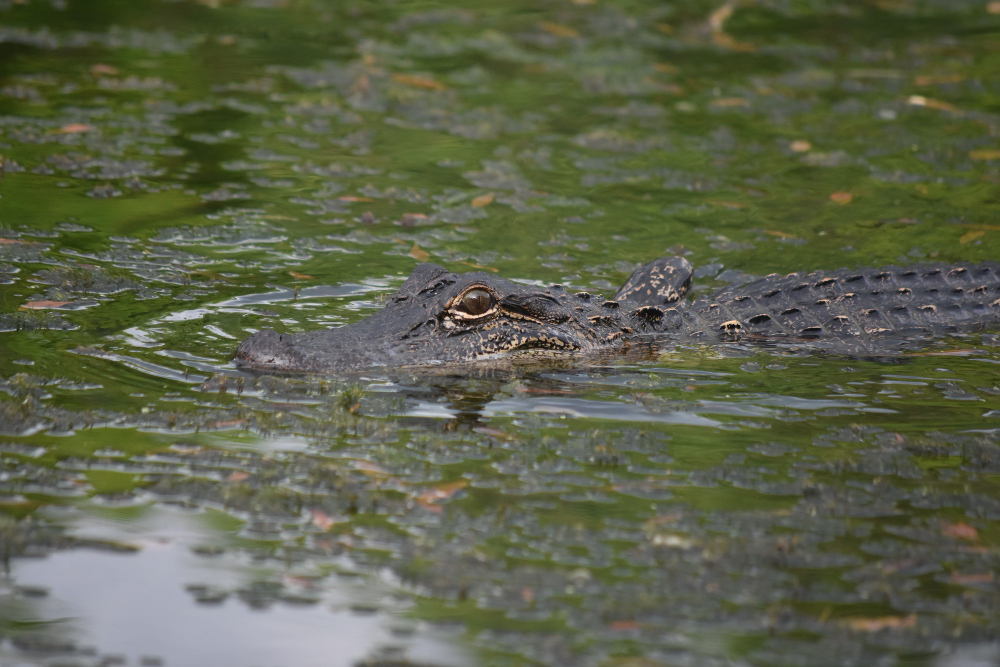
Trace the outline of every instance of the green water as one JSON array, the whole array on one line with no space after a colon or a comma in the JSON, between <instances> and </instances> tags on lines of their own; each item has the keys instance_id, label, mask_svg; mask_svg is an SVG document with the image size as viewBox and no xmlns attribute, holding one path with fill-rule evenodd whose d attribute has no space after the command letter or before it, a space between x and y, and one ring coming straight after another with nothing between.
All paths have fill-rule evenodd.
<instances>
[{"instance_id":1,"label":"green water","mask_svg":"<svg viewBox=\"0 0 1000 667\"><path fill-rule=\"evenodd\" d=\"M867 360L729 345L667 348L658 361L467 376L371 375L359 378L284 378L241 374L229 361L238 342L259 328L299 331L352 322L375 310L421 260L611 295L634 268L658 256L683 253L695 264L697 293L749 275L938 260L964 264L1000 257L1000 5L949 0L678 2L339 2L315 0L0 0L0 492L0 548L9 570L0 583L0 661L5 664L328 665L382 664L571 665L968 665L1000 660L1000 354L996 332L952 337L894 360Z\"/></svg>"}]
</instances>

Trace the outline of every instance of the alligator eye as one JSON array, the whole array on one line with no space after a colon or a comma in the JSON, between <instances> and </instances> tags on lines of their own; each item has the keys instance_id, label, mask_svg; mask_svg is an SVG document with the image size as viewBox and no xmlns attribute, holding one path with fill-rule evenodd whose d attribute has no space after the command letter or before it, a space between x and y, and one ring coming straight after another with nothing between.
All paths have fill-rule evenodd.
<instances>
[{"instance_id":1,"label":"alligator eye","mask_svg":"<svg viewBox=\"0 0 1000 667\"><path fill-rule=\"evenodd\" d=\"M472 315L481 315L487 312L491 308L493 301L491 293L483 289L472 289L463 296L461 303L464 310Z\"/></svg>"}]
</instances>

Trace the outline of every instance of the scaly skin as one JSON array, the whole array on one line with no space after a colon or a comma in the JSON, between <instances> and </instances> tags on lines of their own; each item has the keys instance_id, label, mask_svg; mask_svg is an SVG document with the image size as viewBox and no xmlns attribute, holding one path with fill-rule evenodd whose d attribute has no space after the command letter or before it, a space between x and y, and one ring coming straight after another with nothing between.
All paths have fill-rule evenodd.
<instances>
[{"instance_id":1,"label":"scaly skin","mask_svg":"<svg viewBox=\"0 0 1000 667\"><path fill-rule=\"evenodd\" d=\"M638 342L695 340L801 344L842 354L883 354L901 350L936 333L982 328L1000 322L1000 265L993 263L963 266L927 265L766 276L754 282L691 301L683 300L691 281L691 264L681 257L661 258L637 270L610 301L584 292L568 293L562 286L528 287L482 272L455 274L435 264L419 264L385 309L353 325L297 334L282 334L263 329L242 342L234 355L239 364L261 370L314 373L422 366L454 366L472 362L500 364L538 358L573 359L626 352Z\"/></svg>"}]
</instances>

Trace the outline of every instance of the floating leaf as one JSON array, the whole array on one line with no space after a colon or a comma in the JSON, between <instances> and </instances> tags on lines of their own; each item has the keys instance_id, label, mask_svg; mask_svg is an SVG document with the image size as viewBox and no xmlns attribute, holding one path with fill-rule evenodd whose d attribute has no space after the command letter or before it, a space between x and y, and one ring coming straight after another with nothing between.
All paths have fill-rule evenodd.
<instances>
[{"instance_id":1,"label":"floating leaf","mask_svg":"<svg viewBox=\"0 0 1000 667\"><path fill-rule=\"evenodd\" d=\"M610 622L608 626L610 630L621 631L628 631L637 630L639 626L638 622L633 620L620 620Z\"/></svg>"},{"instance_id":2,"label":"floating leaf","mask_svg":"<svg viewBox=\"0 0 1000 667\"><path fill-rule=\"evenodd\" d=\"M790 149L794 152L806 152L812 149L812 145L809 141L805 140L793 140L790 145Z\"/></svg>"},{"instance_id":3,"label":"floating leaf","mask_svg":"<svg viewBox=\"0 0 1000 667\"><path fill-rule=\"evenodd\" d=\"M467 480L461 480L437 486L427 489L420 493L416 498L416 502L423 507L432 511L440 512L441 508L438 503L451 498L468 485Z\"/></svg>"},{"instance_id":4,"label":"floating leaf","mask_svg":"<svg viewBox=\"0 0 1000 667\"><path fill-rule=\"evenodd\" d=\"M830 200L836 203L841 204L847 204L851 202L853 198L852 193L845 191L838 191L833 193L829 196Z\"/></svg>"},{"instance_id":5,"label":"floating leaf","mask_svg":"<svg viewBox=\"0 0 1000 667\"><path fill-rule=\"evenodd\" d=\"M950 74L936 75L919 75L914 78L914 83L919 86L926 86L938 84L950 84L962 82L967 78L965 74L955 73Z\"/></svg>"},{"instance_id":6,"label":"floating leaf","mask_svg":"<svg viewBox=\"0 0 1000 667\"><path fill-rule=\"evenodd\" d=\"M652 68L656 71L661 73L674 74L678 73L680 71L678 67L672 64L668 63L654 63Z\"/></svg>"},{"instance_id":7,"label":"floating leaf","mask_svg":"<svg viewBox=\"0 0 1000 667\"><path fill-rule=\"evenodd\" d=\"M710 103L711 106L723 108L730 107L745 106L749 106L749 102L745 98L737 97L728 97L722 98L713 99Z\"/></svg>"},{"instance_id":8,"label":"floating leaf","mask_svg":"<svg viewBox=\"0 0 1000 667\"><path fill-rule=\"evenodd\" d=\"M409 255L415 259L421 262L427 262L430 258L430 254L426 251L422 249L415 243L409 251Z\"/></svg>"},{"instance_id":9,"label":"floating leaf","mask_svg":"<svg viewBox=\"0 0 1000 667\"><path fill-rule=\"evenodd\" d=\"M956 107L946 102L930 98L920 95L913 95L908 98L908 104L915 106L919 106L944 111L956 111Z\"/></svg>"},{"instance_id":10,"label":"floating leaf","mask_svg":"<svg viewBox=\"0 0 1000 667\"><path fill-rule=\"evenodd\" d=\"M354 463L355 467L367 475L373 477L384 476L389 475L388 471L376 464L365 460L356 460Z\"/></svg>"},{"instance_id":11,"label":"floating leaf","mask_svg":"<svg viewBox=\"0 0 1000 667\"><path fill-rule=\"evenodd\" d=\"M540 27L547 32L556 36L570 38L576 38L580 36L576 30L568 26L552 22L541 22Z\"/></svg>"},{"instance_id":12,"label":"floating leaf","mask_svg":"<svg viewBox=\"0 0 1000 667\"><path fill-rule=\"evenodd\" d=\"M317 509L310 510L312 524L321 530L326 531L338 522L322 511Z\"/></svg>"},{"instance_id":13,"label":"floating leaf","mask_svg":"<svg viewBox=\"0 0 1000 667\"><path fill-rule=\"evenodd\" d=\"M0 238L0 244L19 244L24 243L24 241L17 239Z\"/></svg>"},{"instance_id":14,"label":"floating leaf","mask_svg":"<svg viewBox=\"0 0 1000 667\"><path fill-rule=\"evenodd\" d=\"M1000 159L1000 149L977 149L969 152L970 159L978 161L995 160Z\"/></svg>"},{"instance_id":15,"label":"floating leaf","mask_svg":"<svg viewBox=\"0 0 1000 667\"><path fill-rule=\"evenodd\" d=\"M117 75L121 72L118 68L102 63L96 63L91 68L91 73L96 76L107 75Z\"/></svg>"},{"instance_id":16,"label":"floating leaf","mask_svg":"<svg viewBox=\"0 0 1000 667\"><path fill-rule=\"evenodd\" d=\"M942 535L949 537L974 541L978 539L978 532L976 528L964 523L947 523L942 526L941 531Z\"/></svg>"},{"instance_id":17,"label":"floating leaf","mask_svg":"<svg viewBox=\"0 0 1000 667\"><path fill-rule=\"evenodd\" d=\"M477 207L483 207L493 202L495 195L491 192L476 197L471 200L472 206Z\"/></svg>"},{"instance_id":18,"label":"floating leaf","mask_svg":"<svg viewBox=\"0 0 1000 667\"><path fill-rule=\"evenodd\" d=\"M236 427L246 425L246 419L230 419L228 420L219 420L210 424L209 428L216 429L231 429Z\"/></svg>"},{"instance_id":19,"label":"floating leaf","mask_svg":"<svg viewBox=\"0 0 1000 667\"><path fill-rule=\"evenodd\" d=\"M438 91L447 90L447 85L428 77L398 73L392 75L392 79L396 82L415 87Z\"/></svg>"},{"instance_id":20,"label":"floating leaf","mask_svg":"<svg viewBox=\"0 0 1000 667\"><path fill-rule=\"evenodd\" d=\"M750 52L755 51L756 47L752 44L747 42L738 41L728 34L724 32L714 32L712 36L712 41L718 46L736 51L745 52Z\"/></svg>"},{"instance_id":21,"label":"floating leaf","mask_svg":"<svg viewBox=\"0 0 1000 667\"><path fill-rule=\"evenodd\" d=\"M905 617L891 616L868 618L852 619L848 621L848 625L854 630L868 632L877 632L886 629L896 629L913 627L916 623L916 614L911 614Z\"/></svg>"},{"instance_id":22,"label":"floating leaf","mask_svg":"<svg viewBox=\"0 0 1000 667\"><path fill-rule=\"evenodd\" d=\"M373 199L366 197L348 195L344 195L344 196L337 197L339 201L352 202L369 202L374 201Z\"/></svg>"},{"instance_id":23,"label":"floating leaf","mask_svg":"<svg viewBox=\"0 0 1000 667\"><path fill-rule=\"evenodd\" d=\"M63 126L56 132L63 134L80 133L90 131L94 129L91 125L80 123L76 123Z\"/></svg>"},{"instance_id":24,"label":"floating leaf","mask_svg":"<svg viewBox=\"0 0 1000 667\"><path fill-rule=\"evenodd\" d=\"M315 278L310 275L305 274L294 271L289 271L289 274L294 278L300 280L311 280Z\"/></svg>"},{"instance_id":25,"label":"floating leaf","mask_svg":"<svg viewBox=\"0 0 1000 667\"><path fill-rule=\"evenodd\" d=\"M964 233L960 238L959 243L963 245L967 244L985 235L985 231L981 230L975 230Z\"/></svg>"},{"instance_id":26,"label":"floating leaf","mask_svg":"<svg viewBox=\"0 0 1000 667\"><path fill-rule=\"evenodd\" d=\"M227 476L226 481L232 483L236 483L241 482L247 480L250 476L248 473L240 471L234 471Z\"/></svg>"},{"instance_id":27,"label":"floating leaf","mask_svg":"<svg viewBox=\"0 0 1000 667\"><path fill-rule=\"evenodd\" d=\"M66 301L38 300L40 301L30 301L21 306L21 309L46 309L59 308L72 302Z\"/></svg>"}]
</instances>

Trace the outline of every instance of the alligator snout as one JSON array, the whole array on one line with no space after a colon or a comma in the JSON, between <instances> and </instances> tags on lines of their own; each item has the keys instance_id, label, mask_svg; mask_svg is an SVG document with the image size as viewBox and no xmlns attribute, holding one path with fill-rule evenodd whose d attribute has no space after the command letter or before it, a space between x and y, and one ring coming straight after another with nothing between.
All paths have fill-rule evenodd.
<instances>
[{"instance_id":1,"label":"alligator snout","mask_svg":"<svg viewBox=\"0 0 1000 667\"><path fill-rule=\"evenodd\" d=\"M271 329L265 329L258 332L241 342L235 353L235 360L257 368L287 370L301 367L302 361L302 355L296 351L292 343L293 336L286 334L281 334Z\"/></svg>"}]
</instances>

